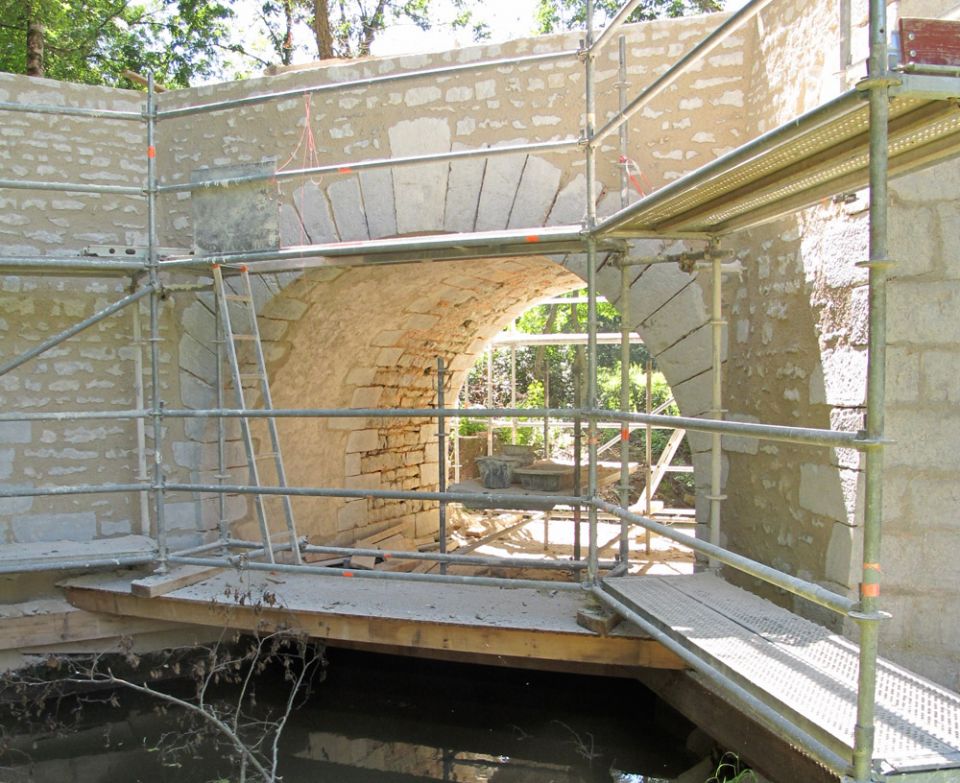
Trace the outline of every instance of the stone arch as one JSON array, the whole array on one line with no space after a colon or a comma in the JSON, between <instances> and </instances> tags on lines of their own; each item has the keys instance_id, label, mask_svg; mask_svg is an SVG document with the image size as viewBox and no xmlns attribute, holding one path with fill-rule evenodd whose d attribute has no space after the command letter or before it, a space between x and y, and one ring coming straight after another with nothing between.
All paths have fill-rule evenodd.
<instances>
[{"instance_id":1,"label":"stone arch","mask_svg":"<svg viewBox=\"0 0 960 783\"><path fill-rule=\"evenodd\" d=\"M572 254L386 265L320 266L292 274L260 276L254 286L277 407L425 407L435 404L435 360L442 355L450 370L447 393L457 389L489 338L535 301L585 284L586 255ZM586 193L582 174L563 182L562 171L547 159L523 155L349 174L328 184L307 182L297 194L279 204L281 244L285 245L348 241L416 232L469 231L577 223L583 215ZM334 419L280 422L289 479L293 484L378 489L435 489L437 482L436 424L429 421ZM709 409L710 329L700 281L672 265L656 264L632 268L629 292L631 325L641 334L674 389L683 414L698 415ZM437 524L434 504L410 501L300 499L295 505L300 527L315 538L351 540L361 528L402 518L413 535L422 535ZM620 269L609 257L600 256L597 291L619 307L623 299ZM419 120L408 123L392 153L404 154L403 138L415 137L421 148L436 124ZM665 249L662 242L637 242L630 251L647 257ZM707 442L690 438L698 464ZM615 199L607 197L599 204L602 214L615 210Z\"/></svg>"}]
</instances>

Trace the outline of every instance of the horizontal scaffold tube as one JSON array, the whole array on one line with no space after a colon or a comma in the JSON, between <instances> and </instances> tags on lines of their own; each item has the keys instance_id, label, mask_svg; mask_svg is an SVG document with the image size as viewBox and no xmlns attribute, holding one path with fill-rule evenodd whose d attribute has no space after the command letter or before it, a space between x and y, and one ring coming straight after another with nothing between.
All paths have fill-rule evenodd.
<instances>
[{"instance_id":1,"label":"horizontal scaffold tube","mask_svg":"<svg viewBox=\"0 0 960 783\"><path fill-rule=\"evenodd\" d=\"M659 425L699 432L715 433L815 446L864 450L876 445L861 433L813 428L806 428L737 421L707 419L696 417L690 417L621 412L609 410L588 410L581 414L585 417L605 418L622 422Z\"/></svg>"},{"instance_id":2,"label":"horizontal scaffold tube","mask_svg":"<svg viewBox=\"0 0 960 783\"><path fill-rule=\"evenodd\" d=\"M748 713L754 714L778 736L785 737L833 771L846 772L850 762L780 714L777 710L765 704L723 672L676 641L642 616L605 591L601 585L590 588L593 595L611 610L639 628L683 660L712 686L720 694Z\"/></svg>"},{"instance_id":3,"label":"horizontal scaffold tube","mask_svg":"<svg viewBox=\"0 0 960 783\"><path fill-rule=\"evenodd\" d=\"M151 484L142 483L126 483L91 485L56 486L48 487L0 487L0 498L55 496L108 493L139 492L150 490Z\"/></svg>"},{"instance_id":4,"label":"horizontal scaffold tube","mask_svg":"<svg viewBox=\"0 0 960 783\"><path fill-rule=\"evenodd\" d=\"M585 498L573 496L550 495L496 494L487 493L386 490L336 488L330 487L302 487L192 484L166 483L163 488L168 492L181 492L309 497L330 497L360 499L371 498L394 500L419 500L464 503L480 507L540 510L546 505L580 505L587 502Z\"/></svg>"},{"instance_id":5,"label":"horizontal scaffold tube","mask_svg":"<svg viewBox=\"0 0 960 783\"><path fill-rule=\"evenodd\" d=\"M380 254L387 256L399 253L439 250L446 250L450 248L481 247L523 244L530 245L543 244L545 253L549 251L549 244L553 242L580 242L582 238L582 227L577 225L528 229L450 234L341 242L294 246L271 250L174 257L159 261L161 269L180 267L205 267L215 263L226 266L271 261L304 261L318 257L343 257ZM250 268L250 272L255 274L264 268Z\"/></svg>"},{"instance_id":6,"label":"horizontal scaffold tube","mask_svg":"<svg viewBox=\"0 0 960 783\"><path fill-rule=\"evenodd\" d=\"M151 563L156 559L155 555L138 555L126 557L91 557L86 559L60 560L25 560L14 563L0 565L0 574L40 572L47 572L57 570L79 570L97 568L115 568L136 566Z\"/></svg>"},{"instance_id":7,"label":"horizontal scaffold tube","mask_svg":"<svg viewBox=\"0 0 960 783\"><path fill-rule=\"evenodd\" d=\"M144 110L135 111L125 110L111 110L81 107L73 107L44 104L39 104L8 102L0 102L0 111L5 111L56 115L61 116L78 116L110 120L141 121L145 119Z\"/></svg>"},{"instance_id":8,"label":"horizontal scaffold tube","mask_svg":"<svg viewBox=\"0 0 960 783\"><path fill-rule=\"evenodd\" d=\"M75 183L65 182L40 181L0 179L0 189L49 190L76 193L118 194L142 196L144 192L143 186L129 186Z\"/></svg>"},{"instance_id":9,"label":"horizontal scaffold tube","mask_svg":"<svg viewBox=\"0 0 960 783\"><path fill-rule=\"evenodd\" d=\"M145 261L132 261L77 258L56 258L21 256L0 256L0 268L12 268L28 270L73 271L115 273L126 273L142 271L148 267Z\"/></svg>"},{"instance_id":10,"label":"horizontal scaffold tube","mask_svg":"<svg viewBox=\"0 0 960 783\"><path fill-rule=\"evenodd\" d=\"M150 294L153 289L148 283L144 288L117 301L84 320L53 336L37 346L23 353L0 366L0 376L4 375L82 331L99 322Z\"/></svg>"},{"instance_id":11,"label":"horizontal scaffold tube","mask_svg":"<svg viewBox=\"0 0 960 783\"><path fill-rule=\"evenodd\" d=\"M552 560L524 557L502 557L448 553L410 551L400 550L382 550L374 548L360 548L307 545L301 551L313 553L348 557L355 556L381 557L385 560L414 560L466 565L516 567L549 570L581 570L587 567L586 561L578 560ZM619 562L609 561L600 563L602 568L613 568L619 566Z\"/></svg>"},{"instance_id":12,"label":"horizontal scaffold tube","mask_svg":"<svg viewBox=\"0 0 960 783\"><path fill-rule=\"evenodd\" d=\"M120 410L118 411L64 411L60 412L38 411L10 413L0 413L0 423L11 422L54 421L105 420L129 420L145 418L153 414L149 410Z\"/></svg>"},{"instance_id":13,"label":"horizontal scaffold tube","mask_svg":"<svg viewBox=\"0 0 960 783\"><path fill-rule=\"evenodd\" d=\"M688 536L652 519L631 512L616 505L600 500L595 500L591 503L597 508L617 516L736 569L845 616L859 607L857 601L835 593L820 586L779 571L773 568L705 541Z\"/></svg>"},{"instance_id":14,"label":"horizontal scaffold tube","mask_svg":"<svg viewBox=\"0 0 960 783\"><path fill-rule=\"evenodd\" d=\"M874 444L859 433L811 428L807 428L667 415L632 413L601 409L589 410L542 408L529 409L511 408L495 409L445 408L347 409L277 409L267 410L217 409L196 410L186 409L170 409L163 411L166 418L197 418L212 417L235 418L408 418L432 418L440 416L451 418L495 418L499 417L569 419L581 418L653 425L669 429L683 429L826 447L864 449L870 448Z\"/></svg>"},{"instance_id":15,"label":"horizontal scaffold tube","mask_svg":"<svg viewBox=\"0 0 960 783\"><path fill-rule=\"evenodd\" d=\"M410 166L523 153L530 154L576 148L580 144L578 137L552 141L488 147L399 157L366 159L357 161L328 164L311 167L245 175L176 184L162 184L157 187L158 192L196 191L208 188L267 181L279 181L297 178L333 174L352 174L359 171L381 168L396 168Z\"/></svg>"},{"instance_id":16,"label":"horizontal scaffold tube","mask_svg":"<svg viewBox=\"0 0 960 783\"><path fill-rule=\"evenodd\" d=\"M576 58L578 54L577 50L562 50L562 51L474 62L433 68L397 72L338 82L329 82L281 91L158 111L157 118L161 120L258 104L274 100L280 100L318 93L358 89L383 83L422 78L433 78L480 70L498 68Z\"/></svg>"},{"instance_id":17,"label":"horizontal scaffold tube","mask_svg":"<svg viewBox=\"0 0 960 783\"><path fill-rule=\"evenodd\" d=\"M500 578L479 576L429 574L338 568L300 564L271 563L246 560L238 566L250 570L299 574L314 574L338 577L372 579L414 582L427 582L512 588L582 591L584 589L579 582L574 583L559 581ZM169 556L168 562L177 564L196 565L210 567L238 567L235 558L224 558Z\"/></svg>"}]
</instances>

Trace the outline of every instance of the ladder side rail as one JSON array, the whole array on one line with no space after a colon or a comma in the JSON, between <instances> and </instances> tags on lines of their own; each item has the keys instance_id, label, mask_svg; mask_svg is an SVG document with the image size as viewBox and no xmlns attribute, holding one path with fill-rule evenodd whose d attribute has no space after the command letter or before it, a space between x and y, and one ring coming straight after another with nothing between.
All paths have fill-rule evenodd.
<instances>
[{"instance_id":1,"label":"ladder side rail","mask_svg":"<svg viewBox=\"0 0 960 783\"><path fill-rule=\"evenodd\" d=\"M213 272L216 293L223 315L224 340L238 407L241 411L247 409L236 349L234 333L222 270L219 265L213 265ZM250 483L255 487L261 486L249 420L242 416L239 420L248 462ZM271 541L263 494L254 494L254 501L265 554L269 562L274 563L275 557Z\"/></svg>"},{"instance_id":2,"label":"ladder side rail","mask_svg":"<svg viewBox=\"0 0 960 783\"><path fill-rule=\"evenodd\" d=\"M262 402L264 410L273 410L273 403L254 302L250 274L247 268L243 268L241 273L248 298L250 323L258 366L262 397ZM288 486L278 430L275 416L268 416L266 420L270 437L278 485L284 488ZM298 536L290 496L284 495L281 499L293 557L295 564L301 564L302 560L299 548L297 544Z\"/></svg>"}]
</instances>

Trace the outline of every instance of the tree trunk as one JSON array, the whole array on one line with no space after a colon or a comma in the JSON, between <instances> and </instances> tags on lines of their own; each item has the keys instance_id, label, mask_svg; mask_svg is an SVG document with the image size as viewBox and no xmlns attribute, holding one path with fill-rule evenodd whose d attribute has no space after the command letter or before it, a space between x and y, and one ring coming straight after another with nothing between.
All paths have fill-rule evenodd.
<instances>
[{"instance_id":1,"label":"tree trunk","mask_svg":"<svg viewBox=\"0 0 960 783\"><path fill-rule=\"evenodd\" d=\"M44 77L44 37L45 31L42 22L30 17L27 22L26 55L26 75Z\"/></svg>"},{"instance_id":2,"label":"tree trunk","mask_svg":"<svg viewBox=\"0 0 960 783\"><path fill-rule=\"evenodd\" d=\"M293 0L284 0L283 4L285 19L285 34L281 50L281 63L286 66L291 64L294 46L293 41Z\"/></svg>"},{"instance_id":3,"label":"tree trunk","mask_svg":"<svg viewBox=\"0 0 960 783\"><path fill-rule=\"evenodd\" d=\"M328 4L328 0L314 0L314 11L313 24L319 59L327 59L335 57L333 46L333 40L330 25L330 20Z\"/></svg>"}]
</instances>

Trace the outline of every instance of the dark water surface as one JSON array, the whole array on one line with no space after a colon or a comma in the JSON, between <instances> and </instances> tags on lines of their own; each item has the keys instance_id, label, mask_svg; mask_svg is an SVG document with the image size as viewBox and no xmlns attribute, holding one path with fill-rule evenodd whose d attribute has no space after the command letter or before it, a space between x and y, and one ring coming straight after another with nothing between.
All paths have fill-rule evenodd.
<instances>
[{"instance_id":1,"label":"dark water surface","mask_svg":"<svg viewBox=\"0 0 960 783\"><path fill-rule=\"evenodd\" d=\"M309 701L292 716L283 735L279 771L286 783L416 783L420 781L456 781L464 783L659 783L671 780L698 761L683 749L682 732L665 728L680 721L634 681L441 663L328 649L326 675ZM177 743L177 711L158 714L152 703L130 692L119 692L119 706L85 704L75 731L57 737L57 732L36 733L27 743L20 736L0 767L0 782L47 781L54 783L188 783L238 779L235 771L211 745L173 755L156 749ZM263 710L282 705L287 691L281 677L267 674L257 686L257 699ZM57 705L66 718L75 708L68 699ZM7 736L18 734L16 726L4 726Z\"/></svg>"}]
</instances>

